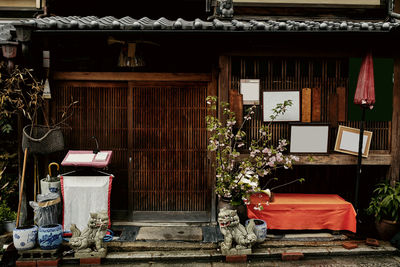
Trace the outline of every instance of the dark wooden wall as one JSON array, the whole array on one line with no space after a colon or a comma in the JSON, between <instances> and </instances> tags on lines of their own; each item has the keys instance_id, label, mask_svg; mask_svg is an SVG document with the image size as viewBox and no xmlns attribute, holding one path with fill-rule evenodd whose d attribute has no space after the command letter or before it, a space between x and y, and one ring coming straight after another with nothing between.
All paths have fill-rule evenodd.
<instances>
[{"instance_id":1,"label":"dark wooden wall","mask_svg":"<svg viewBox=\"0 0 400 267\"><path fill-rule=\"evenodd\" d=\"M332 151L335 144L338 123L342 125L359 128L360 121L347 121L347 102L351 100L353 96L348 95L349 79L348 58L306 58L262 57L232 57L231 88L240 91L240 79L260 79L260 91L276 91L285 90L300 91L304 88L317 88L321 91L320 104L320 114L318 119L311 121L330 123L329 148ZM366 123L366 130L373 131L371 150L389 153L390 147L391 123L388 121L370 121ZM251 120L247 128L246 127L248 140L259 136L259 127L264 124L262 113L262 106L258 105L254 120ZM284 138L289 139L289 123L279 122L272 124L271 130L273 134L273 143L277 143L280 138ZM338 95L337 88L343 87L345 93L341 99L337 99ZM342 102L341 106L332 100Z\"/></svg>"}]
</instances>

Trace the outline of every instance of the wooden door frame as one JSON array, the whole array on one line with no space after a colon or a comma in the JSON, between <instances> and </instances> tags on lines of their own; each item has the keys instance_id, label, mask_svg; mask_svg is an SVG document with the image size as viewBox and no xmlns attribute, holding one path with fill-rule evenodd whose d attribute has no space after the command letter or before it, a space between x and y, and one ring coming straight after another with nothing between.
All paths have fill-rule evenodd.
<instances>
[{"instance_id":1,"label":"wooden door frame","mask_svg":"<svg viewBox=\"0 0 400 267\"><path fill-rule=\"evenodd\" d=\"M73 81L89 83L100 85L106 82L126 82L128 90L127 94L128 98L127 108L129 113L127 117L128 135L128 192L133 191L133 164L132 160L133 156L133 150L132 152L133 142L133 85L144 84L147 82L183 83L198 82L202 82L207 83L207 95L218 95L218 85L217 81L218 77L218 72L215 68L211 73L146 73L124 72L54 72L52 76L52 80L63 81ZM211 152L207 151L208 170L206 172L208 175L207 180L211 193L210 214L209 218L210 222L216 222L216 197L214 192L215 190L215 169L212 164L213 160L213 155ZM132 220L133 202L133 195L128 193L128 215L129 219Z\"/></svg>"}]
</instances>

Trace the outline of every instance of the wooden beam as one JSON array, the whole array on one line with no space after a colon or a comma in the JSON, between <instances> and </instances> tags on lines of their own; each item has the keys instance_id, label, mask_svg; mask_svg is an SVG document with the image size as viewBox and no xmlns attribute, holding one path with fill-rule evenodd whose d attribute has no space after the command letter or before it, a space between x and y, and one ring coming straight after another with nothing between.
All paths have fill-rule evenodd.
<instances>
[{"instance_id":1,"label":"wooden beam","mask_svg":"<svg viewBox=\"0 0 400 267\"><path fill-rule=\"evenodd\" d=\"M394 74L393 97L393 108L392 117L391 140L391 148L392 162L389 172L389 178L392 184L396 181L399 181L400 163L400 58L398 55L394 61Z\"/></svg>"},{"instance_id":2,"label":"wooden beam","mask_svg":"<svg viewBox=\"0 0 400 267\"><path fill-rule=\"evenodd\" d=\"M299 157L299 161L295 165L357 165L357 157L355 156L336 153L326 155L295 155ZM371 152L367 158L363 158L362 165L391 165L391 154L378 154ZM243 154L237 159L240 160L248 156L249 155Z\"/></svg>"},{"instance_id":3,"label":"wooden beam","mask_svg":"<svg viewBox=\"0 0 400 267\"><path fill-rule=\"evenodd\" d=\"M145 73L123 72L56 72L52 75L54 80L66 80L89 81L153 81L151 82L158 81L191 82L193 81L200 82L209 82L212 78L210 73Z\"/></svg>"}]
</instances>

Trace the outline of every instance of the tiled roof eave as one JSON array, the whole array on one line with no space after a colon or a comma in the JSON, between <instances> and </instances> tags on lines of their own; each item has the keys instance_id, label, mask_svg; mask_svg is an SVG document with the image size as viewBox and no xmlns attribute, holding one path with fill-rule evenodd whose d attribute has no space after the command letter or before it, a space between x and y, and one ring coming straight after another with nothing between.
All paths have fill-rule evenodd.
<instances>
[{"instance_id":1,"label":"tiled roof eave","mask_svg":"<svg viewBox=\"0 0 400 267\"><path fill-rule=\"evenodd\" d=\"M233 32L244 33L248 32L255 33L263 33L267 32L278 33L361 33L393 32L399 28L400 23L386 22L360 22L344 21L340 22L332 21L275 21L271 20L265 21L254 20L248 21L228 20L221 20L215 19L211 21L204 21L200 19L196 19L192 21L188 21L181 19L173 20L169 20L163 17L156 20L153 20L146 17L139 19L128 17L118 19L110 16L99 18L94 16L82 17L70 16L72 17L51 17L19 21L14 24L17 28L19 26L30 25L37 32L52 32L67 33L74 32L78 33L83 32L112 32L116 33L135 32L175 32L196 33L200 32L209 33L213 32L218 33Z\"/></svg>"}]
</instances>

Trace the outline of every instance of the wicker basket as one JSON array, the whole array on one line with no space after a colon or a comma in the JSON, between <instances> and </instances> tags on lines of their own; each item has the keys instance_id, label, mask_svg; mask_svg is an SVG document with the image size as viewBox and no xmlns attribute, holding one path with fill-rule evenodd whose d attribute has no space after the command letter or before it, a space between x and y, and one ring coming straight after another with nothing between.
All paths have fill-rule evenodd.
<instances>
[{"instance_id":1,"label":"wicker basket","mask_svg":"<svg viewBox=\"0 0 400 267\"><path fill-rule=\"evenodd\" d=\"M60 151L64 149L64 141L62 132L59 127L51 127L40 125L33 126L32 132L31 130L32 126L28 125L23 128L22 147L23 151L28 148L29 153L36 154L49 154L55 152Z\"/></svg>"}]
</instances>

